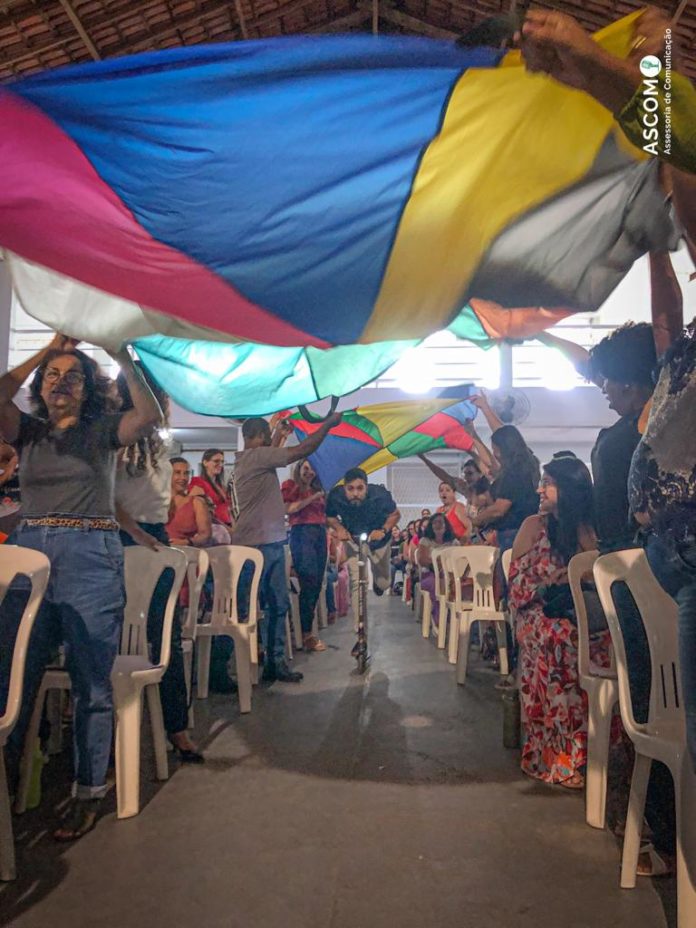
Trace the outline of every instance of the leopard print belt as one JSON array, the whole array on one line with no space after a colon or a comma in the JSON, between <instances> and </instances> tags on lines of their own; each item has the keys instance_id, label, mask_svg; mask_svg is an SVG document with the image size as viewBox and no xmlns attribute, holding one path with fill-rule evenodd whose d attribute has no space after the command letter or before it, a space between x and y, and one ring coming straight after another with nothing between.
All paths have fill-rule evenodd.
<instances>
[{"instance_id":1,"label":"leopard print belt","mask_svg":"<svg viewBox=\"0 0 696 928\"><path fill-rule=\"evenodd\" d=\"M21 524L29 527L40 526L67 528L73 528L85 530L119 531L120 526L115 520L107 518L85 518L65 516L49 516L37 518L25 518Z\"/></svg>"}]
</instances>

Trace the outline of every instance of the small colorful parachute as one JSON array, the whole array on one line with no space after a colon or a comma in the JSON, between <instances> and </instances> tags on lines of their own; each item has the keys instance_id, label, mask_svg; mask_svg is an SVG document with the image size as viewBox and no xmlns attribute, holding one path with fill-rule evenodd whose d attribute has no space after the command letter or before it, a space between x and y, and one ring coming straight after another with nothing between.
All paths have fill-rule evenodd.
<instances>
[{"instance_id":1,"label":"small colorful parachute","mask_svg":"<svg viewBox=\"0 0 696 928\"><path fill-rule=\"evenodd\" d=\"M299 37L173 49L46 72L0 86L0 245L7 250L14 283L25 310L50 326L98 345L143 344L144 362L160 372L183 361L176 385L180 393L203 395L209 358L240 387L272 398L276 410L288 402L287 382L322 395L303 349L415 341L451 324L483 299L509 308L542 306L575 310L597 309L641 253L675 246L676 234L657 180L656 164L629 144L610 113L586 95L524 70L518 54L411 37L354 35ZM596 40L616 54L627 55L635 14L597 33ZM269 366L239 342L287 347L294 353ZM203 409L205 401L186 402L187 407L219 414L242 414L226 392L224 409ZM392 349L388 347L364 364L371 377ZM545 319L532 315L531 331L544 329ZM226 358L214 342L234 344Z\"/></svg>"},{"instance_id":2,"label":"small colorful parachute","mask_svg":"<svg viewBox=\"0 0 696 928\"><path fill-rule=\"evenodd\" d=\"M462 385L441 390L437 397L419 401L409 401L370 405L344 411L342 422L331 430L317 451L309 458L325 490L338 483L349 468L359 466L370 474L399 458L407 457L441 448L452 448L467 451L473 447L473 440L465 428L465 421L475 419L477 408L468 398L476 393L476 388L471 385ZM308 420L300 411L288 417L295 433L300 441L317 430L321 422Z\"/></svg>"}]
</instances>

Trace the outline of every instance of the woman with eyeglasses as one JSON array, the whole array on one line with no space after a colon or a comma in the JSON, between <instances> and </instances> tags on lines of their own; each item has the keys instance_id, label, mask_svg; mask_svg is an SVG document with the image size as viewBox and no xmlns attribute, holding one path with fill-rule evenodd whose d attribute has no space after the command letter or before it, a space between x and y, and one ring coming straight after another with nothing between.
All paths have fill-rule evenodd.
<instances>
[{"instance_id":1,"label":"woman with eyeglasses","mask_svg":"<svg viewBox=\"0 0 696 928\"><path fill-rule=\"evenodd\" d=\"M166 526L166 532L172 545L204 547L210 543L212 535L212 519L209 507L202 496L189 494L189 487L192 472L188 461L182 457L172 457L170 461L171 467L171 500L169 510L169 520Z\"/></svg>"},{"instance_id":2,"label":"woman with eyeglasses","mask_svg":"<svg viewBox=\"0 0 696 928\"><path fill-rule=\"evenodd\" d=\"M191 496L204 496L210 503L213 513L213 533L215 543L224 543L229 544L231 539L232 519L230 503L224 479L224 453L221 449L210 448L203 453L199 474L191 479L189 486L189 492ZM227 533L216 531L216 527L223 527Z\"/></svg>"},{"instance_id":3,"label":"woman with eyeglasses","mask_svg":"<svg viewBox=\"0 0 696 928\"><path fill-rule=\"evenodd\" d=\"M593 490L589 469L571 451L557 453L544 468L538 491L540 501L538 514L528 517L522 525L513 544L508 586L509 602L514 615L519 652L519 685L523 727L522 770L531 777L571 789L582 789L587 759L587 703L578 681L577 631L567 577L567 564L576 553L594 549L597 541L593 521ZM599 667L609 667L609 633L600 613L600 622L590 640L590 659Z\"/></svg>"},{"instance_id":4,"label":"woman with eyeglasses","mask_svg":"<svg viewBox=\"0 0 696 928\"><path fill-rule=\"evenodd\" d=\"M21 454L22 521L9 541L45 553L52 565L46 594L36 619L27 656L21 716L8 745L8 761L17 761L42 675L51 651L62 641L72 685L75 771L74 798L65 822L53 835L62 842L77 839L93 828L106 790L106 775L112 741L113 705L110 675L119 644L124 606L123 552L115 516L114 489L117 450L145 436L160 421L160 407L125 349L111 355L121 367L134 402L127 412L116 413L112 384L92 358L77 349L75 341L58 334L46 348L0 379L0 430ZM0 607L0 640L12 641L26 598L26 589L11 589ZM21 412L12 399L33 371L30 389L31 415ZM6 697L10 669L2 665L0 672L0 705Z\"/></svg>"}]
</instances>

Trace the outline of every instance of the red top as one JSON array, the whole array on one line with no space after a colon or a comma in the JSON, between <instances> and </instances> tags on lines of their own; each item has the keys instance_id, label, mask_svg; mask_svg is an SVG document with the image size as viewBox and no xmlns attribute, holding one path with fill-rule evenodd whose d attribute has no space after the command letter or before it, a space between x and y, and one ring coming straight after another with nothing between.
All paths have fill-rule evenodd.
<instances>
[{"instance_id":1,"label":"red top","mask_svg":"<svg viewBox=\"0 0 696 928\"><path fill-rule=\"evenodd\" d=\"M198 487L203 490L204 494L212 503L214 507L214 515L217 520L225 525L230 526L232 521L229 503L226 495L217 486L213 485L201 476L196 476L191 479L189 486L189 493L192 487Z\"/></svg>"},{"instance_id":2,"label":"red top","mask_svg":"<svg viewBox=\"0 0 696 928\"><path fill-rule=\"evenodd\" d=\"M189 498L186 503L175 509L171 514L169 522L165 525L165 530L170 541L174 539L185 539L189 541L197 534L198 530L194 508L193 498Z\"/></svg>"},{"instance_id":3,"label":"red top","mask_svg":"<svg viewBox=\"0 0 696 928\"><path fill-rule=\"evenodd\" d=\"M459 517L457 513L457 503L454 503L448 511L443 505L437 509L438 513L444 513L457 540L462 540L468 533L468 527Z\"/></svg>"},{"instance_id":4,"label":"red top","mask_svg":"<svg viewBox=\"0 0 696 928\"><path fill-rule=\"evenodd\" d=\"M326 524L326 514L325 497L322 497L313 501L297 512L287 515L290 526L305 524ZM312 496L315 491L311 489L304 490L294 481L290 479L282 484L281 489L283 500L286 505Z\"/></svg>"}]
</instances>

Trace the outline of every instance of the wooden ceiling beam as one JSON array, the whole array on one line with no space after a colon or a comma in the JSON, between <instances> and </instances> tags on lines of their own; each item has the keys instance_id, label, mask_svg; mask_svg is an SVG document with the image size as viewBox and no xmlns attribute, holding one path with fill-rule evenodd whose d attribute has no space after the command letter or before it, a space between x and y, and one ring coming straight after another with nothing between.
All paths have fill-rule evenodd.
<instances>
[{"instance_id":1,"label":"wooden ceiling beam","mask_svg":"<svg viewBox=\"0 0 696 928\"><path fill-rule=\"evenodd\" d=\"M59 0L61 6L67 15L83 43L94 60L100 60L101 56L89 35L85 29L82 22L72 6L70 0Z\"/></svg>"},{"instance_id":2,"label":"wooden ceiling beam","mask_svg":"<svg viewBox=\"0 0 696 928\"><path fill-rule=\"evenodd\" d=\"M247 26L240 0L234 0L235 9L240 28L241 34L245 41L249 38Z\"/></svg>"},{"instance_id":3,"label":"wooden ceiling beam","mask_svg":"<svg viewBox=\"0 0 696 928\"><path fill-rule=\"evenodd\" d=\"M384 20L405 29L410 30L418 34L437 39L449 39L458 38L460 33L433 25L416 17L396 9L389 5L382 3L380 10L380 17Z\"/></svg>"}]
</instances>

